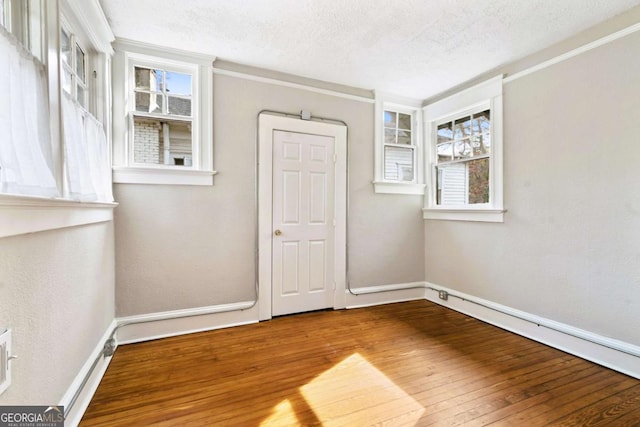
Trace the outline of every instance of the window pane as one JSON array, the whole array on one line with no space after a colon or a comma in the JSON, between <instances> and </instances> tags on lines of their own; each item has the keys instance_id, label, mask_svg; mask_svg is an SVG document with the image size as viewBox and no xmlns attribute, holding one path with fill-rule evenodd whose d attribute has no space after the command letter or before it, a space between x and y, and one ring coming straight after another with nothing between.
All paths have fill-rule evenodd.
<instances>
[{"instance_id":1,"label":"window pane","mask_svg":"<svg viewBox=\"0 0 640 427\"><path fill-rule=\"evenodd\" d=\"M80 81L85 82L86 77L84 76L86 75L85 70L85 55L81 48L77 45L76 46L76 73Z\"/></svg>"},{"instance_id":2,"label":"window pane","mask_svg":"<svg viewBox=\"0 0 640 427\"><path fill-rule=\"evenodd\" d=\"M192 84L191 86L192 75L166 71L166 91L172 94L177 95L185 95L189 96L192 95ZM168 103L171 105L171 102Z\"/></svg>"},{"instance_id":3,"label":"window pane","mask_svg":"<svg viewBox=\"0 0 640 427\"><path fill-rule=\"evenodd\" d=\"M184 166L192 166L192 139L191 122L186 122L176 121L167 123L169 131L170 144L162 144L162 148L164 151L164 156L165 164L169 165Z\"/></svg>"},{"instance_id":4,"label":"window pane","mask_svg":"<svg viewBox=\"0 0 640 427\"><path fill-rule=\"evenodd\" d=\"M397 143L400 144L407 145L411 145L412 143L411 137L411 133L410 131L402 130L398 130L398 139Z\"/></svg>"},{"instance_id":5,"label":"window pane","mask_svg":"<svg viewBox=\"0 0 640 427\"><path fill-rule=\"evenodd\" d=\"M398 120L398 128L401 129L411 130L411 115L407 114L399 113Z\"/></svg>"},{"instance_id":6,"label":"window pane","mask_svg":"<svg viewBox=\"0 0 640 427\"><path fill-rule=\"evenodd\" d=\"M161 146L162 126L160 121L146 118L134 117L134 161L137 163L160 164L161 156Z\"/></svg>"},{"instance_id":7,"label":"window pane","mask_svg":"<svg viewBox=\"0 0 640 427\"><path fill-rule=\"evenodd\" d=\"M77 87L76 98L79 104L86 108L86 91L81 84L77 84Z\"/></svg>"},{"instance_id":8,"label":"window pane","mask_svg":"<svg viewBox=\"0 0 640 427\"><path fill-rule=\"evenodd\" d=\"M437 153L437 161L439 162L450 161L452 160L452 142L448 142L446 143L438 144L436 149Z\"/></svg>"},{"instance_id":9,"label":"window pane","mask_svg":"<svg viewBox=\"0 0 640 427\"><path fill-rule=\"evenodd\" d=\"M386 128L384 130L385 135L384 136L385 140L384 142L388 144L395 144L396 142L396 129L392 129Z\"/></svg>"},{"instance_id":10,"label":"window pane","mask_svg":"<svg viewBox=\"0 0 640 427\"><path fill-rule=\"evenodd\" d=\"M437 167L437 188L436 199L438 205L442 205L457 206L466 204L467 198L467 184L466 163L457 163L455 164L443 165Z\"/></svg>"},{"instance_id":11,"label":"window pane","mask_svg":"<svg viewBox=\"0 0 640 427\"><path fill-rule=\"evenodd\" d=\"M63 62L69 65L71 64L71 46L70 37L63 29L61 32L61 50L60 54Z\"/></svg>"},{"instance_id":12,"label":"window pane","mask_svg":"<svg viewBox=\"0 0 640 427\"><path fill-rule=\"evenodd\" d=\"M471 140L471 146L473 150L473 156L486 154L490 154L490 133L484 134L474 134Z\"/></svg>"},{"instance_id":13,"label":"window pane","mask_svg":"<svg viewBox=\"0 0 640 427\"><path fill-rule=\"evenodd\" d=\"M396 112L388 111L384 111L384 126L387 127L391 127L395 128L396 126Z\"/></svg>"},{"instance_id":14,"label":"window pane","mask_svg":"<svg viewBox=\"0 0 640 427\"><path fill-rule=\"evenodd\" d=\"M453 137L452 122L450 122L439 125L437 129L437 142L440 143L450 141L454 138Z\"/></svg>"},{"instance_id":15,"label":"window pane","mask_svg":"<svg viewBox=\"0 0 640 427\"><path fill-rule=\"evenodd\" d=\"M157 164L162 164L176 166L192 166L192 136L191 123L183 121L164 121L153 119L138 117L134 117L134 160L136 163Z\"/></svg>"},{"instance_id":16,"label":"window pane","mask_svg":"<svg viewBox=\"0 0 640 427\"><path fill-rule=\"evenodd\" d=\"M168 113L170 114L186 116L191 116L191 99L178 97L168 96Z\"/></svg>"},{"instance_id":17,"label":"window pane","mask_svg":"<svg viewBox=\"0 0 640 427\"><path fill-rule=\"evenodd\" d=\"M146 68L136 67L134 69L135 88L145 90L151 90L151 84L150 86L151 76L151 70Z\"/></svg>"},{"instance_id":18,"label":"window pane","mask_svg":"<svg viewBox=\"0 0 640 427\"><path fill-rule=\"evenodd\" d=\"M70 71L67 70L66 67L63 67L62 80L62 87L64 91L70 94L71 94L72 82L72 77Z\"/></svg>"},{"instance_id":19,"label":"window pane","mask_svg":"<svg viewBox=\"0 0 640 427\"><path fill-rule=\"evenodd\" d=\"M135 67L134 74L135 81L135 85L136 89L146 90L153 91L161 91L163 83L164 73L162 70L156 69L152 69L140 67Z\"/></svg>"},{"instance_id":20,"label":"window pane","mask_svg":"<svg viewBox=\"0 0 640 427\"><path fill-rule=\"evenodd\" d=\"M410 182L414 180L413 148L394 146L384 146L384 153L385 159L384 178L385 180L394 181L408 181Z\"/></svg>"},{"instance_id":21,"label":"window pane","mask_svg":"<svg viewBox=\"0 0 640 427\"><path fill-rule=\"evenodd\" d=\"M490 132L491 123L490 122L490 112L491 111L487 110L482 112L474 114L473 117L473 132L476 133Z\"/></svg>"},{"instance_id":22,"label":"window pane","mask_svg":"<svg viewBox=\"0 0 640 427\"><path fill-rule=\"evenodd\" d=\"M467 136L471 135L471 117L465 117L460 119L455 120L454 125L454 133L455 139L461 139Z\"/></svg>"},{"instance_id":23,"label":"window pane","mask_svg":"<svg viewBox=\"0 0 640 427\"><path fill-rule=\"evenodd\" d=\"M471 145L470 138L466 138L461 140L456 140L454 143L454 159L460 159L470 157L474 154Z\"/></svg>"},{"instance_id":24,"label":"window pane","mask_svg":"<svg viewBox=\"0 0 640 427\"><path fill-rule=\"evenodd\" d=\"M458 206L468 204L481 204L489 202L489 158L474 160L466 162L437 166L437 174L436 203L439 205Z\"/></svg>"},{"instance_id":25,"label":"window pane","mask_svg":"<svg viewBox=\"0 0 640 427\"><path fill-rule=\"evenodd\" d=\"M157 93L135 92L135 111L154 113L163 113L162 105L163 107L163 95Z\"/></svg>"},{"instance_id":26,"label":"window pane","mask_svg":"<svg viewBox=\"0 0 640 427\"><path fill-rule=\"evenodd\" d=\"M488 157L483 159L473 160L468 163L469 189L469 204L480 204L489 202L489 161Z\"/></svg>"}]
</instances>

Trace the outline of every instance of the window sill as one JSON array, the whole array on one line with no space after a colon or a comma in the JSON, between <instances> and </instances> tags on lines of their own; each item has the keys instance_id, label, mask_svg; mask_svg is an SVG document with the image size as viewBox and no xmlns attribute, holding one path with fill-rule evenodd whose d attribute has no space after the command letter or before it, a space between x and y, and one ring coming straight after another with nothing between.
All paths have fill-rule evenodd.
<instances>
[{"instance_id":1,"label":"window sill","mask_svg":"<svg viewBox=\"0 0 640 427\"><path fill-rule=\"evenodd\" d=\"M113 210L119 203L97 202L80 202L68 200L4 194L0 194L0 238L24 234L77 226L96 223L113 221Z\"/></svg>"},{"instance_id":2,"label":"window sill","mask_svg":"<svg viewBox=\"0 0 640 427\"><path fill-rule=\"evenodd\" d=\"M507 210L497 209L455 209L433 208L425 208L423 211L423 218L430 220L443 220L464 221L491 222L500 223L504 222L504 214Z\"/></svg>"},{"instance_id":3,"label":"window sill","mask_svg":"<svg viewBox=\"0 0 640 427\"><path fill-rule=\"evenodd\" d=\"M184 169L150 168L136 167L113 167L113 182L123 184L145 184L168 185L190 185L209 186L213 185L213 176L218 172L214 171L207 171Z\"/></svg>"},{"instance_id":4,"label":"window sill","mask_svg":"<svg viewBox=\"0 0 640 427\"><path fill-rule=\"evenodd\" d=\"M424 195L424 191L426 186L425 184L406 183L396 182L373 181L375 194L396 194L419 195Z\"/></svg>"}]
</instances>

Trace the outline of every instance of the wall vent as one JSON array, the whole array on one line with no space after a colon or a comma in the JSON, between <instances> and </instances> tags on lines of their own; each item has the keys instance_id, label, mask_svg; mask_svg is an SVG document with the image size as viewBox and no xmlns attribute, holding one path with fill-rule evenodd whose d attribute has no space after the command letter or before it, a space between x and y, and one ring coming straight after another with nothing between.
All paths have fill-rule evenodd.
<instances>
[{"instance_id":1,"label":"wall vent","mask_svg":"<svg viewBox=\"0 0 640 427\"><path fill-rule=\"evenodd\" d=\"M11 352L11 330L9 329L0 328L0 395L11 385L11 377L10 360L12 359Z\"/></svg>"}]
</instances>

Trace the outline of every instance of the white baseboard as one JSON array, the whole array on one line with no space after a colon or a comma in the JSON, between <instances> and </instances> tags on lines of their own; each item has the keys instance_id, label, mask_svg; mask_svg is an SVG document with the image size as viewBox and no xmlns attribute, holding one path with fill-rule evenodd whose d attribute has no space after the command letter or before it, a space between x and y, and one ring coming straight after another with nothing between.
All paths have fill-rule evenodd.
<instances>
[{"instance_id":1,"label":"white baseboard","mask_svg":"<svg viewBox=\"0 0 640 427\"><path fill-rule=\"evenodd\" d=\"M521 311L428 282L414 282L408 283L356 288L346 293L346 308L357 308L405 301L425 299L507 330L636 378L640 378L640 347ZM82 383L92 364L100 354L106 341L117 328L117 344L127 344L180 335L254 323L259 321L258 307L249 302L239 303L124 317L114 320L63 397L60 404L67 406ZM97 365L65 421L66 425L74 427L78 425L112 358L104 358ZM440 300L436 290L447 291L448 300Z\"/></svg>"},{"instance_id":2,"label":"white baseboard","mask_svg":"<svg viewBox=\"0 0 640 427\"><path fill-rule=\"evenodd\" d=\"M74 379L61 400L60 405L67 408L76 392L81 388L86 375L90 374L75 403L66 417L64 426L73 427L77 426L80 422L111 360L112 357L100 358L92 373L89 372L93 364L99 357L104 349L104 345L118 325L114 319L101 338L85 363Z\"/></svg>"},{"instance_id":3,"label":"white baseboard","mask_svg":"<svg viewBox=\"0 0 640 427\"><path fill-rule=\"evenodd\" d=\"M365 307L391 303L408 301L413 300L424 299L424 291L426 284L425 282L412 282L408 283L396 284L367 287L351 288L351 292L346 291L346 309Z\"/></svg>"},{"instance_id":4,"label":"white baseboard","mask_svg":"<svg viewBox=\"0 0 640 427\"><path fill-rule=\"evenodd\" d=\"M426 283L425 298L430 301L447 307L509 331L612 369L630 376L640 379L640 347L621 341L606 337L568 325L518 310L434 284ZM437 292L430 288L446 291L450 295L446 301L439 299Z\"/></svg>"},{"instance_id":5,"label":"white baseboard","mask_svg":"<svg viewBox=\"0 0 640 427\"><path fill-rule=\"evenodd\" d=\"M258 309L252 302L237 303L157 313L121 317L117 319L118 326L117 339L118 344L127 344L181 335L259 322Z\"/></svg>"}]
</instances>

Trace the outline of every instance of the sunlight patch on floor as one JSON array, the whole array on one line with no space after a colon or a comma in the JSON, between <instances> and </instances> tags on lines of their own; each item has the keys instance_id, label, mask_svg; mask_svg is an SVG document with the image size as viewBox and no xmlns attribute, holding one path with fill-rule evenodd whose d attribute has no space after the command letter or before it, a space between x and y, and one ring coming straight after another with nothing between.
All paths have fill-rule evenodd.
<instances>
[{"instance_id":1,"label":"sunlight patch on floor","mask_svg":"<svg viewBox=\"0 0 640 427\"><path fill-rule=\"evenodd\" d=\"M262 426L297 426L301 425L298 421L295 413L290 401L286 399L274 407L271 415L260 424Z\"/></svg>"},{"instance_id":2,"label":"sunlight patch on floor","mask_svg":"<svg viewBox=\"0 0 640 427\"><path fill-rule=\"evenodd\" d=\"M315 420L325 426L337 426L372 425L376 424L412 426L416 424L425 410L418 402L400 388L359 354L355 353L299 389L307 407L313 411ZM289 401L285 400L276 406L273 414L261 425L300 425L298 419L304 416L297 417L294 408Z\"/></svg>"}]
</instances>

